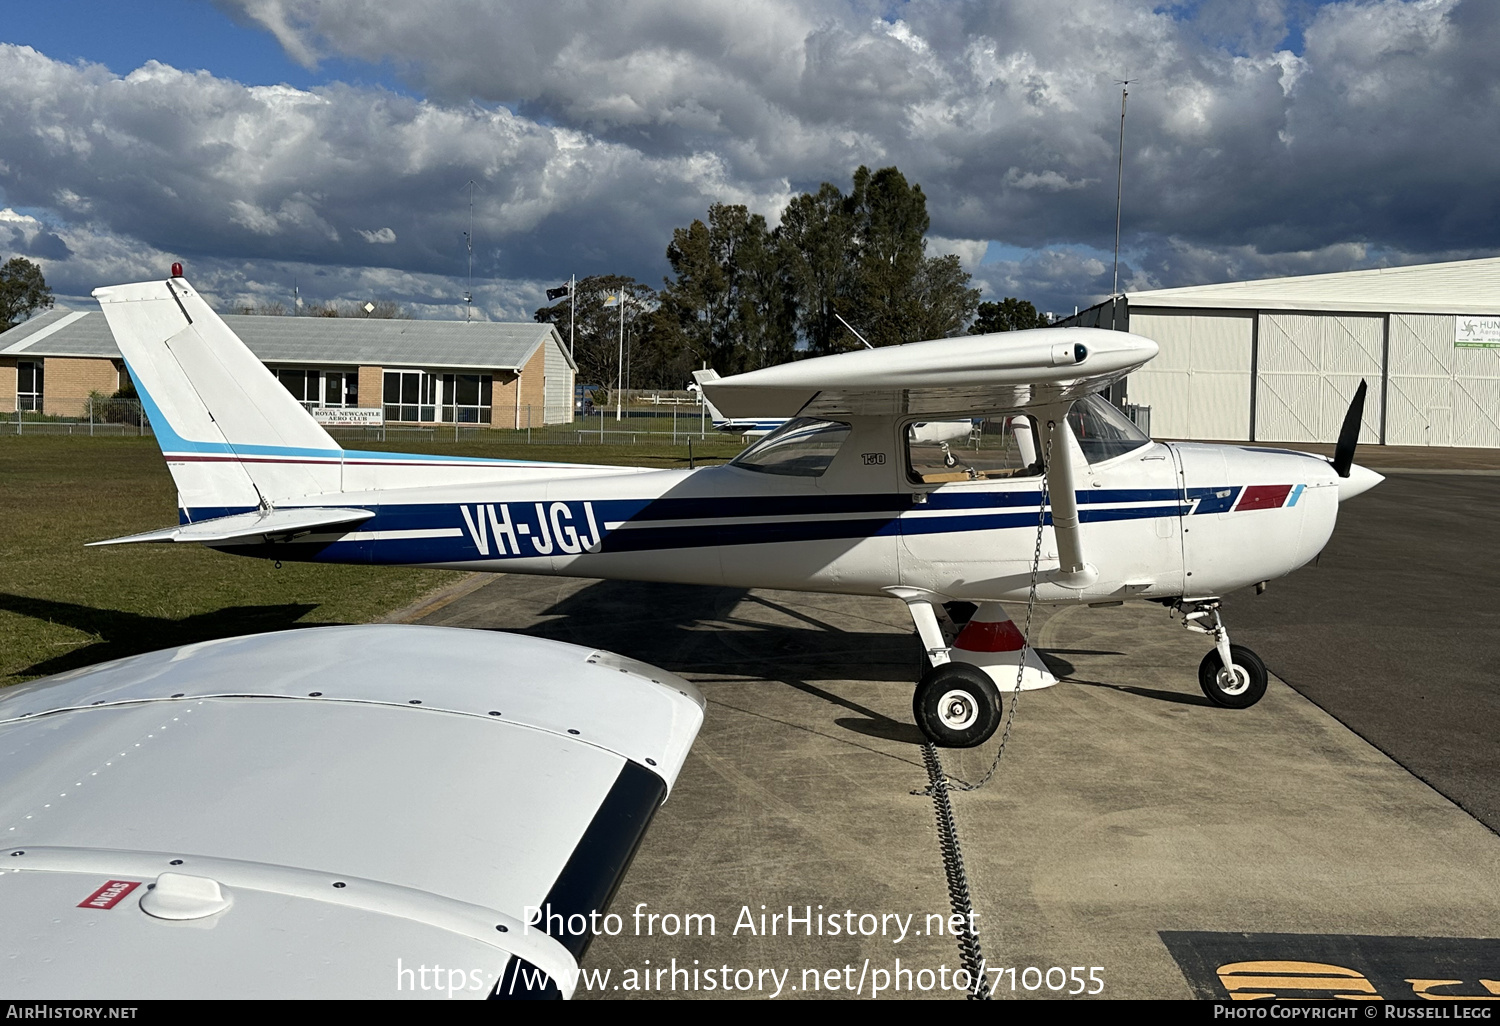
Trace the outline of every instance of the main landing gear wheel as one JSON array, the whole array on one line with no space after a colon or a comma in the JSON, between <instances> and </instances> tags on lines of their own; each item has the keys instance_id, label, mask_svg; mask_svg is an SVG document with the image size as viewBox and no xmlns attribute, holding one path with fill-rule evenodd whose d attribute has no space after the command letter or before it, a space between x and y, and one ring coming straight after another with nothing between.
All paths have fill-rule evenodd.
<instances>
[{"instance_id":1,"label":"main landing gear wheel","mask_svg":"<svg viewBox=\"0 0 1500 1026\"><path fill-rule=\"evenodd\" d=\"M1230 644L1231 666L1225 667L1217 649L1210 651L1199 665L1200 686L1205 694L1214 704L1229 708L1249 708L1262 698L1267 688L1267 672L1260 658L1251 650L1243 646Z\"/></svg>"},{"instance_id":2,"label":"main landing gear wheel","mask_svg":"<svg viewBox=\"0 0 1500 1026\"><path fill-rule=\"evenodd\" d=\"M998 690L986 672L970 664L949 662L930 669L917 684L913 700L913 713L916 724L925 736L937 746L952 748L970 748L982 744L994 734L1001 721L1001 702Z\"/></svg>"}]
</instances>

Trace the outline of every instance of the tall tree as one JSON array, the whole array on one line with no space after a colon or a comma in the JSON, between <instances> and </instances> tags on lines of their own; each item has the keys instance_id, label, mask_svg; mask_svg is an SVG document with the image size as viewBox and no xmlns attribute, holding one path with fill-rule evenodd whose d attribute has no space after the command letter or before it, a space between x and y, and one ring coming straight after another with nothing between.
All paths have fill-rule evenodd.
<instances>
[{"instance_id":1,"label":"tall tree","mask_svg":"<svg viewBox=\"0 0 1500 1026\"><path fill-rule=\"evenodd\" d=\"M675 230L666 254L676 279L668 279L661 294L659 327L698 362L706 362L725 374L781 363L790 356L795 340L793 332L794 309L777 246L764 218L741 205L714 204L708 211L708 223L696 219L688 228Z\"/></svg>"},{"instance_id":2,"label":"tall tree","mask_svg":"<svg viewBox=\"0 0 1500 1026\"><path fill-rule=\"evenodd\" d=\"M903 174L893 166L873 173L861 166L855 173L851 198L858 231L857 276L853 310L843 313L852 322L864 321L861 332L873 345L882 346L929 337L917 328L925 313L918 283L925 264L925 237L930 221L925 209L925 198L920 186L909 185Z\"/></svg>"},{"instance_id":3,"label":"tall tree","mask_svg":"<svg viewBox=\"0 0 1500 1026\"><path fill-rule=\"evenodd\" d=\"M846 198L832 183L823 183L817 194L803 194L792 201L783 214L779 235L799 305L799 331L809 354L816 355L859 346L834 315L841 315L875 346L956 335L975 310L980 295L954 257L926 257L924 239L930 223L923 191L893 166L873 172L862 166L855 171L851 193Z\"/></svg>"},{"instance_id":4,"label":"tall tree","mask_svg":"<svg viewBox=\"0 0 1500 1026\"><path fill-rule=\"evenodd\" d=\"M51 287L47 286L40 268L33 262L18 256L10 259L0 266L0 332L7 330L39 310L50 308L54 305Z\"/></svg>"},{"instance_id":5,"label":"tall tree","mask_svg":"<svg viewBox=\"0 0 1500 1026\"><path fill-rule=\"evenodd\" d=\"M1007 296L1001 303L985 302L979 304L977 317L968 330L969 334L982 334L1044 327L1049 326L1046 318L1037 311L1031 302Z\"/></svg>"},{"instance_id":6,"label":"tall tree","mask_svg":"<svg viewBox=\"0 0 1500 1026\"><path fill-rule=\"evenodd\" d=\"M857 274L858 233L853 204L833 184L824 182L816 194L805 193L793 198L783 212L777 234L781 260L796 301L797 331L810 355L821 355L858 345L834 314L852 310Z\"/></svg>"}]
</instances>

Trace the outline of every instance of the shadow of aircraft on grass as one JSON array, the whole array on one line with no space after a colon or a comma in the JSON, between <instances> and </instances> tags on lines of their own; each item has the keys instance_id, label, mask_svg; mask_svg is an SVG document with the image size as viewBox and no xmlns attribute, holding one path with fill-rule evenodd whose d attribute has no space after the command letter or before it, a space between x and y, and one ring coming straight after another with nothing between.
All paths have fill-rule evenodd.
<instances>
[{"instance_id":1,"label":"shadow of aircraft on grass","mask_svg":"<svg viewBox=\"0 0 1500 1026\"><path fill-rule=\"evenodd\" d=\"M97 640L14 672L10 680L59 673L98 663L157 650L222 638L328 624L305 622L301 619L317 608L317 604L299 603L232 607L176 619L166 618L5 593L0 593L0 609L38 620L59 624L93 635Z\"/></svg>"}]
</instances>

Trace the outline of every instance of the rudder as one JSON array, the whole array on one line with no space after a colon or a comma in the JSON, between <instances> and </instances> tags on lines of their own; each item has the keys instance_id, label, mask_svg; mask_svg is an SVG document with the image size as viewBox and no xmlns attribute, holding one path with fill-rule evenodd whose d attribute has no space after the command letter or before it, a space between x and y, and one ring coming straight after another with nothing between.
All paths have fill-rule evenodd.
<instances>
[{"instance_id":1,"label":"rudder","mask_svg":"<svg viewBox=\"0 0 1500 1026\"><path fill-rule=\"evenodd\" d=\"M179 492L179 506L185 519L194 521L340 490L342 449L182 277L166 280L107 287L94 290L139 394Z\"/></svg>"}]
</instances>

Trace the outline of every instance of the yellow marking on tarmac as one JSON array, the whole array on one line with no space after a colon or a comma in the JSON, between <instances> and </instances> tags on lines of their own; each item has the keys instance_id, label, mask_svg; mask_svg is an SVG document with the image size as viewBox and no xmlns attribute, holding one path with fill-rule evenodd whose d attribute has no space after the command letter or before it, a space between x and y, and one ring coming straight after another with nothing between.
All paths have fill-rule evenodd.
<instances>
[{"instance_id":1,"label":"yellow marking on tarmac","mask_svg":"<svg viewBox=\"0 0 1500 1026\"><path fill-rule=\"evenodd\" d=\"M1423 999L1433 1001L1453 1000L1458 1001L1500 1001L1500 996L1488 997L1481 995L1453 994L1435 994L1431 992L1434 988L1461 985L1465 981L1459 980L1408 979L1404 982L1411 984L1415 995ZM1500 982L1482 980L1479 982L1494 994L1500 995Z\"/></svg>"},{"instance_id":2,"label":"yellow marking on tarmac","mask_svg":"<svg viewBox=\"0 0 1500 1026\"><path fill-rule=\"evenodd\" d=\"M1233 1000L1255 1000L1278 997L1277 991L1339 991L1333 997L1353 1000L1379 998L1374 986L1358 971L1330 964L1299 961L1265 960L1231 963L1220 966L1217 971L1221 982Z\"/></svg>"}]
</instances>

